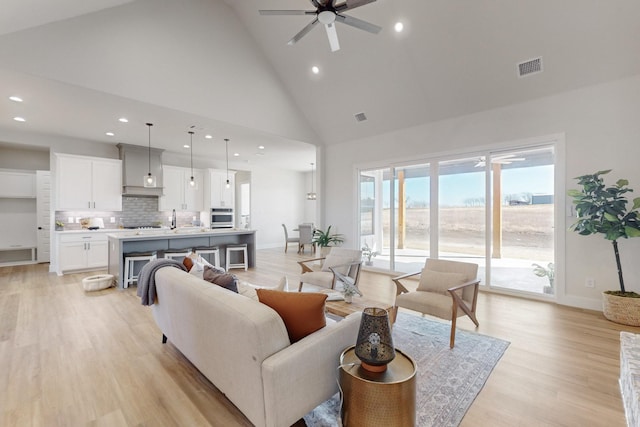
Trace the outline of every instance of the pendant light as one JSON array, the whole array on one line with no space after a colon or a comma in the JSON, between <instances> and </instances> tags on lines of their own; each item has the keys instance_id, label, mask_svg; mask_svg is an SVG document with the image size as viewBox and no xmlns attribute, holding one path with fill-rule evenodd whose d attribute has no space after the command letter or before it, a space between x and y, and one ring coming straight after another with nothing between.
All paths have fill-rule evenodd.
<instances>
[{"instance_id":1,"label":"pendant light","mask_svg":"<svg viewBox=\"0 0 640 427\"><path fill-rule=\"evenodd\" d=\"M229 162L228 149L228 145L229 139L225 138L226 150L226 188L228 189L230 188L229 171Z\"/></svg>"},{"instance_id":2,"label":"pendant light","mask_svg":"<svg viewBox=\"0 0 640 427\"><path fill-rule=\"evenodd\" d=\"M149 188L156 188L156 177L151 174L151 127L154 125L151 123L145 123L148 127L148 136L149 134L148 141L148 174L144 178L144 187Z\"/></svg>"},{"instance_id":3,"label":"pendant light","mask_svg":"<svg viewBox=\"0 0 640 427\"><path fill-rule=\"evenodd\" d=\"M191 176L189 182L189 184L190 188L195 189L196 187L196 183L194 178L193 165L193 136L194 132L193 131L189 131L190 139L190 143L191 163Z\"/></svg>"},{"instance_id":4,"label":"pendant light","mask_svg":"<svg viewBox=\"0 0 640 427\"><path fill-rule=\"evenodd\" d=\"M317 196L314 190L315 185L314 184L314 163L311 163L312 169L311 191L312 192L307 193L307 200L310 200L315 201L317 198Z\"/></svg>"}]
</instances>

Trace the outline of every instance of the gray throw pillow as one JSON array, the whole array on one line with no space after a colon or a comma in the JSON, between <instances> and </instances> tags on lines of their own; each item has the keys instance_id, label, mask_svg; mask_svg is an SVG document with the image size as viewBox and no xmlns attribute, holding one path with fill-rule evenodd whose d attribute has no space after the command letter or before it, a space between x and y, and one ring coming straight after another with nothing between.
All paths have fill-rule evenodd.
<instances>
[{"instance_id":1,"label":"gray throw pillow","mask_svg":"<svg viewBox=\"0 0 640 427\"><path fill-rule=\"evenodd\" d=\"M219 272L221 271L215 267L204 265L203 279L207 281L232 291L238 293L238 286L237 288L238 280L235 275L223 272Z\"/></svg>"}]
</instances>

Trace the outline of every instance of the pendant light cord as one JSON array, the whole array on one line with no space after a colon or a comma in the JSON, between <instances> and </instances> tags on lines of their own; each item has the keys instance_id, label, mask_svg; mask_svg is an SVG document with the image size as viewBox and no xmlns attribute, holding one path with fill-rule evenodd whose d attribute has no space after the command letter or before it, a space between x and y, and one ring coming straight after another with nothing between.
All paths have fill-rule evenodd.
<instances>
[{"instance_id":1,"label":"pendant light cord","mask_svg":"<svg viewBox=\"0 0 640 427\"><path fill-rule=\"evenodd\" d=\"M229 139L225 139L226 147L226 182L228 186L229 184L229 174L228 176L229 168L229 162L228 149L228 145Z\"/></svg>"},{"instance_id":2,"label":"pendant light cord","mask_svg":"<svg viewBox=\"0 0 640 427\"><path fill-rule=\"evenodd\" d=\"M191 175L192 181L194 176L193 171L193 136L194 132L192 131L187 132L190 134L190 146L191 164Z\"/></svg>"},{"instance_id":3,"label":"pendant light cord","mask_svg":"<svg viewBox=\"0 0 640 427\"><path fill-rule=\"evenodd\" d=\"M148 127L148 175L151 176L150 168L151 158L151 126L153 126L153 124L151 123L146 123L146 124Z\"/></svg>"}]
</instances>

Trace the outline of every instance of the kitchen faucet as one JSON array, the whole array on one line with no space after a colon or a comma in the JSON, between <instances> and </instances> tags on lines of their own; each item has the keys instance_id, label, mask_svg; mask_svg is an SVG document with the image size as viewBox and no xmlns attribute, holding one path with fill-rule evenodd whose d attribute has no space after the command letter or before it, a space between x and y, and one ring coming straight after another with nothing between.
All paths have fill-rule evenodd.
<instances>
[{"instance_id":1,"label":"kitchen faucet","mask_svg":"<svg viewBox=\"0 0 640 427\"><path fill-rule=\"evenodd\" d=\"M172 211L171 228L171 229L175 229L177 226L176 216L176 212L174 208Z\"/></svg>"}]
</instances>

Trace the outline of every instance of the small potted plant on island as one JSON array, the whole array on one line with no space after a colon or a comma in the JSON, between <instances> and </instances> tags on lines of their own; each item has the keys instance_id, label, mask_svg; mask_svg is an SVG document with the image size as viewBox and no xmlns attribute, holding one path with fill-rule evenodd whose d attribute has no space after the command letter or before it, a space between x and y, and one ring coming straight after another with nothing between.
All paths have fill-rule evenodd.
<instances>
[{"instance_id":1,"label":"small potted plant on island","mask_svg":"<svg viewBox=\"0 0 640 427\"><path fill-rule=\"evenodd\" d=\"M631 209L627 207L628 201L624 194L634 191L628 187L628 179L619 179L614 186L606 186L602 177L612 170L605 170L588 175L577 177L578 183L582 188L578 190L569 190L568 195L573 198L573 202L576 206L577 220L570 228L582 235L603 234L604 238L612 242L617 267L619 286L619 290L614 291L610 290L603 293L603 313L606 318L617 323L635 326L640 326L640 294L625 289L617 240L621 238L640 237L640 222L639 218L640 198L634 198Z\"/></svg>"},{"instance_id":2,"label":"small potted plant on island","mask_svg":"<svg viewBox=\"0 0 640 427\"><path fill-rule=\"evenodd\" d=\"M330 249L328 248L331 246L336 246L344 242L344 237L340 234L331 234L331 226L328 227L326 231L317 228L314 232L314 236L312 242L321 248L320 251L322 256L326 256Z\"/></svg>"},{"instance_id":3,"label":"small potted plant on island","mask_svg":"<svg viewBox=\"0 0 640 427\"><path fill-rule=\"evenodd\" d=\"M55 230L58 231L62 231L64 230L64 226L65 224L61 221L55 221Z\"/></svg>"},{"instance_id":4,"label":"small potted plant on island","mask_svg":"<svg viewBox=\"0 0 640 427\"><path fill-rule=\"evenodd\" d=\"M536 276L541 277L547 277L549 284L542 289L545 294L554 294L554 286L555 274L554 263L548 263L547 268L544 267L536 263L531 264L534 268L533 272Z\"/></svg>"}]
</instances>

